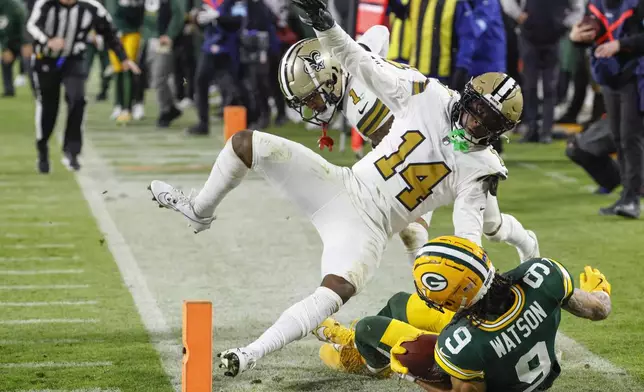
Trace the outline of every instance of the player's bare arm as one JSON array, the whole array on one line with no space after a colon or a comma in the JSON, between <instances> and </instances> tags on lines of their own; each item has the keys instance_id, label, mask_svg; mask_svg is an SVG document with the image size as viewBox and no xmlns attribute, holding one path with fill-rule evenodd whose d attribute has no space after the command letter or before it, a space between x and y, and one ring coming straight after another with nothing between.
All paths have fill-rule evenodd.
<instances>
[{"instance_id":1,"label":"player's bare arm","mask_svg":"<svg viewBox=\"0 0 644 392\"><path fill-rule=\"evenodd\" d=\"M611 300L609 295L602 291L589 293L577 288L576 287L573 294L568 301L562 308L576 316L594 321L598 321L606 319L612 310Z\"/></svg>"},{"instance_id":2,"label":"player's bare arm","mask_svg":"<svg viewBox=\"0 0 644 392\"><path fill-rule=\"evenodd\" d=\"M594 321L598 321L606 319L612 310L612 305L610 297L611 286L607 279L599 270L586 266L584 270L580 275L580 288L576 288L568 301L561 307L576 316Z\"/></svg>"}]
</instances>

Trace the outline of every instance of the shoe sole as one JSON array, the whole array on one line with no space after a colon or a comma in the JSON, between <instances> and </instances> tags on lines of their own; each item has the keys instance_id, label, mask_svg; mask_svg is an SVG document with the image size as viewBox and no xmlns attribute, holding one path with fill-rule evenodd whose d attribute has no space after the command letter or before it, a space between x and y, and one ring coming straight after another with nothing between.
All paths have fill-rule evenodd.
<instances>
[{"instance_id":1,"label":"shoe sole","mask_svg":"<svg viewBox=\"0 0 644 392\"><path fill-rule=\"evenodd\" d=\"M187 219L191 222L195 222L194 223L199 225L203 225L204 224L193 219L186 215L180 210L171 205L163 203L159 201L154 193L151 188L151 184L146 187L152 196L152 201L155 201L158 205L159 208L164 208L172 210L180 213ZM197 234L201 231L205 231L211 227L209 225L203 229L199 231L198 231L191 225L192 228L195 234Z\"/></svg>"},{"instance_id":2,"label":"shoe sole","mask_svg":"<svg viewBox=\"0 0 644 392\"><path fill-rule=\"evenodd\" d=\"M639 217L639 215L633 215L627 214L623 212L619 211L617 211L616 210L615 215L626 218L631 219L638 219Z\"/></svg>"}]
</instances>

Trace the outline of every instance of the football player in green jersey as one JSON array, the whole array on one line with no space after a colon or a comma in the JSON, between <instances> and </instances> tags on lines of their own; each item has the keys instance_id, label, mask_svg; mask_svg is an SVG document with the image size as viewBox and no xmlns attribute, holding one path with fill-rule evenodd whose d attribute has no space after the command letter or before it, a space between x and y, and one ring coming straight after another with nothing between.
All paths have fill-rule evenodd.
<instances>
[{"instance_id":1,"label":"football player in green jersey","mask_svg":"<svg viewBox=\"0 0 644 392\"><path fill-rule=\"evenodd\" d=\"M358 322L353 333L346 333L346 328L328 323L325 333L332 341L343 339L345 344L326 345L326 361L321 349L321 357L330 366L331 346L335 349L336 369L353 372L369 369L374 374L390 368L404 377L414 381L428 391L478 392L491 391L523 392L547 390L561 371L554 349L555 338L563 309L579 317L594 320L604 320L611 311L610 284L598 270L586 267L580 277L580 288L575 288L567 269L553 259L541 258L533 259L504 274L497 273L485 251L475 243L453 236L443 236L430 241L421 251L415 262L413 271L417 294L408 296L407 302L391 299L379 316L366 317ZM396 356L406 353L405 343L415 341L421 334L440 333L434 351L434 369L429 373L447 376L450 386L429 383L414 377ZM419 299L427 305L424 309L416 305ZM431 379L442 380L446 378L437 376ZM356 351L361 356L356 360Z\"/></svg>"}]
</instances>

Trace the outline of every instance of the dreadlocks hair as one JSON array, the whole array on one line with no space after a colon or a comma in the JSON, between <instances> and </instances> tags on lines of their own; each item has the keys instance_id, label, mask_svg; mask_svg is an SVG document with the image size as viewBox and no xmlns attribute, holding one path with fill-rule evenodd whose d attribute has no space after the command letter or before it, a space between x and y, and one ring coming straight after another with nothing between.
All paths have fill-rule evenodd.
<instances>
[{"instance_id":1,"label":"dreadlocks hair","mask_svg":"<svg viewBox=\"0 0 644 392\"><path fill-rule=\"evenodd\" d=\"M513 302L513 298L511 288L517 281L502 275L496 272L489 289L483 298L482 298L475 304L467 309L463 309L456 313L452 320L453 324L463 318L468 318L472 326L479 326L483 321L491 319L496 316L500 315L507 311Z\"/></svg>"}]
</instances>

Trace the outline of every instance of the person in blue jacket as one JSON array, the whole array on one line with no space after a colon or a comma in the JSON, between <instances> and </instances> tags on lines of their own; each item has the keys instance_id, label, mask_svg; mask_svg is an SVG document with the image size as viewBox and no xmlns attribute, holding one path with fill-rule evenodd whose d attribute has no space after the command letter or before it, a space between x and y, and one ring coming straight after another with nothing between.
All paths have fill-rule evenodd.
<instances>
[{"instance_id":1,"label":"person in blue jacket","mask_svg":"<svg viewBox=\"0 0 644 392\"><path fill-rule=\"evenodd\" d=\"M501 6L499 0L468 0L472 9L474 21L474 31L476 42L470 69L470 76L475 77L481 74L489 72L506 72L506 54L507 50L505 29L503 21Z\"/></svg>"},{"instance_id":2,"label":"person in blue jacket","mask_svg":"<svg viewBox=\"0 0 644 392\"><path fill-rule=\"evenodd\" d=\"M222 106L242 104L242 89L240 85L239 31L246 16L246 9L235 0L213 1L205 1L200 10L192 15L198 25L204 28L204 37L196 73L196 81L195 96L199 122L185 131L190 135L207 135L209 131L209 86L213 80L218 87L222 96Z\"/></svg>"}]
</instances>

